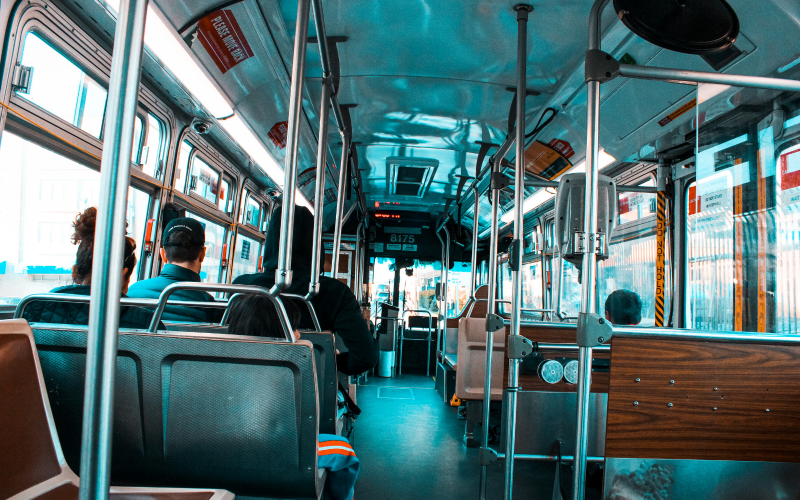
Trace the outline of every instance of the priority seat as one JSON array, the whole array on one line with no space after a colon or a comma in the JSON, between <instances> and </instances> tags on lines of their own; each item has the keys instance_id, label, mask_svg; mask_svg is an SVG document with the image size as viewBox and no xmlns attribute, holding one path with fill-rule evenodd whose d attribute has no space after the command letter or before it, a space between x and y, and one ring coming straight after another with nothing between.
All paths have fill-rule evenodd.
<instances>
[{"instance_id":1,"label":"priority seat","mask_svg":"<svg viewBox=\"0 0 800 500\"><path fill-rule=\"evenodd\" d=\"M317 445L319 413L314 347L307 339L292 343L269 338L183 332L122 331L119 336L114 419L112 482L131 485L154 484L173 487L196 486L228 489L238 495L261 498L318 498L325 480L324 471L317 468ZM85 327L58 327L38 324L34 331L56 427L62 439L67 464L79 466L87 332Z\"/></svg>"},{"instance_id":2,"label":"priority seat","mask_svg":"<svg viewBox=\"0 0 800 500\"><path fill-rule=\"evenodd\" d=\"M0 320L0 419L0 499L26 500L31 499L78 499L79 479L66 463L60 444L49 402L45 394L45 384L31 329L26 320ZM231 500L235 497L229 492L221 490L183 489L132 487L111 487L111 497L120 500Z\"/></svg>"}]
</instances>

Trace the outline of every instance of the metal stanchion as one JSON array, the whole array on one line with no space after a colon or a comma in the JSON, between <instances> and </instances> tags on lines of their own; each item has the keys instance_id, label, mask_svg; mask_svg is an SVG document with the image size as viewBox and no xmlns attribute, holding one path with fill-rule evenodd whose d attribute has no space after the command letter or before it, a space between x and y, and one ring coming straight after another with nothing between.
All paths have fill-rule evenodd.
<instances>
[{"instance_id":1,"label":"metal stanchion","mask_svg":"<svg viewBox=\"0 0 800 500\"><path fill-rule=\"evenodd\" d=\"M513 481L516 413L519 378L518 367L522 352L515 352L514 346L519 337L522 304L522 251L521 244L523 236L523 207L525 195L525 119L526 85L527 33L528 15L534 8L526 4L518 4L514 8L517 14L518 30L517 61L517 86L516 113L517 117L516 136L516 170L515 174L514 237L509 263L512 273L512 294L510 335L507 347L509 355L509 365L506 420L505 425L506 436L505 487L504 499L509 500L513 497Z\"/></svg>"},{"instance_id":2,"label":"metal stanchion","mask_svg":"<svg viewBox=\"0 0 800 500\"><path fill-rule=\"evenodd\" d=\"M445 236L444 240L437 230L437 236L443 244L442 257L442 272L440 284L441 290L439 313L439 326L440 334L438 335L437 350L437 354L441 353L443 357L446 347L447 309L449 273L450 255L450 234L445 222L439 230L444 230ZM446 403L446 391L443 392Z\"/></svg>"},{"instance_id":3,"label":"metal stanchion","mask_svg":"<svg viewBox=\"0 0 800 500\"><path fill-rule=\"evenodd\" d=\"M330 105L331 85L327 76L323 76L318 145L316 178L314 206L314 226L310 283L307 297L310 298L317 295L319 291L319 283L322 236L322 227L324 207L324 197L328 126Z\"/></svg>"},{"instance_id":4,"label":"metal stanchion","mask_svg":"<svg viewBox=\"0 0 800 500\"><path fill-rule=\"evenodd\" d=\"M480 500L486 500L487 480L487 466L496 459L496 455L488 446L491 393L493 342L493 335L499 325L502 329L502 318L499 318L500 323L489 321L494 318L496 305L496 282L497 262L493 256L497 256L498 242L499 198L499 188L493 183L491 187L492 197L492 207L489 243L488 274L487 284L488 288L486 332L486 349L482 428L482 438L480 452L481 471L480 478ZM499 167L502 157L495 157L492 173L500 173Z\"/></svg>"},{"instance_id":5,"label":"metal stanchion","mask_svg":"<svg viewBox=\"0 0 800 500\"><path fill-rule=\"evenodd\" d=\"M107 499L109 495L115 380L124 249L126 243L125 232L133 131L136 113L142 61L144 29L148 0L121 1L115 34L104 134L100 184L100 193L95 233L87 346L85 395L84 399L79 498L83 500Z\"/></svg>"},{"instance_id":6,"label":"metal stanchion","mask_svg":"<svg viewBox=\"0 0 800 500\"><path fill-rule=\"evenodd\" d=\"M332 251L331 272L331 277L336 279L338 275L338 268L343 220L343 215L345 196L346 171L348 167L349 150L350 142L348 137L343 132L342 153L339 174L339 181L337 195L337 200L336 213L334 221L334 239Z\"/></svg>"},{"instance_id":7,"label":"metal stanchion","mask_svg":"<svg viewBox=\"0 0 800 500\"><path fill-rule=\"evenodd\" d=\"M362 220L358 226L356 232L355 262L356 268L356 298L360 305L363 298L363 251L364 253L362 233L364 232L364 223Z\"/></svg>"},{"instance_id":8,"label":"metal stanchion","mask_svg":"<svg viewBox=\"0 0 800 500\"><path fill-rule=\"evenodd\" d=\"M302 109L302 94L304 83L307 41L310 7L310 0L298 0L297 18L292 67L287 138L286 149L280 238L278 261L273 292L288 288L292 282L291 261L295 205L296 178L299 143L299 134L300 116Z\"/></svg>"},{"instance_id":9,"label":"metal stanchion","mask_svg":"<svg viewBox=\"0 0 800 500\"><path fill-rule=\"evenodd\" d=\"M474 193L474 207L472 239L471 266L470 297L474 302L477 280L477 255L478 237L480 201L478 193L477 182L477 178L472 186Z\"/></svg>"}]
</instances>

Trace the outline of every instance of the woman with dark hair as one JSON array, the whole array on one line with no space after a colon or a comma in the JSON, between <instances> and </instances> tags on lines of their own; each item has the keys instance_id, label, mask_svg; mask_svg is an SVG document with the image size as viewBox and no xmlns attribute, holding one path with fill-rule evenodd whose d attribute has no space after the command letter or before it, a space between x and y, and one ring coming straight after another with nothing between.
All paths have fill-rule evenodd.
<instances>
[{"instance_id":1,"label":"woman with dark hair","mask_svg":"<svg viewBox=\"0 0 800 500\"><path fill-rule=\"evenodd\" d=\"M277 310L273 302L266 295L254 294L235 299L230 309L230 318L228 328L228 334L240 335L285 338L285 333L282 329ZM290 299L283 299L282 302L290 322L290 327L295 330L300 320L300 312L296 304Z\"/></svg>"},{"instance_id":2,"label":"woman with dark hair","mask_svg":"<svg viewBox=\"0 0 800 500\"><path fill-rule=\"evenodd\" d=\"M71 238L72 243L78 246L75 263L72 269L72 276L74 284L55 288L49 292L78 295L90 295L91 287L94 241L97 212L96 207L90 207L76 217L73 223L74 233ZM84 325L88 324L89 303L51 301L36 301L25 309L23 317L30 322L53 323ZM148 328L152 313L137 307L121 307L120 326L128 328ZM135 253L136 241L127 236L123 260L122 297L126 296L131 277L138 261Z\"/></svg>"}]
</instances>

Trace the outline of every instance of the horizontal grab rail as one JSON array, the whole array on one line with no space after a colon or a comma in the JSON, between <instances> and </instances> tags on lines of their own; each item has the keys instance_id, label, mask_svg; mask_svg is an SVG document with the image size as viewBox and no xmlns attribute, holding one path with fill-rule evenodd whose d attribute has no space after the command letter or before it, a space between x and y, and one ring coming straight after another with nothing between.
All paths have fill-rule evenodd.
<instances>
[{"instance_id":1,"label":"horizontal grab rail","mask_svg":"<svg viewBox=\"0 0 800 500\"><path fill-rule=\"evenodd\" d=\"M158 300L158 304L147 332L153 333L156 332L158 324L167 304L168 298L175 292L183 290L213 292L254 294L267 296L271 302L275 305L281 325L284 331L287 341L292 342L296 341L293 330L288 319L285 309L281 301L272 294L265 288L257 286L226 284L214 284L190 282L179 282L168 286L162 292Z\"/></svg>"},{"instance_id":2,"label":"horizontal grab rail","mask_svg":"<svg viewBox=\"0 0 800 500\"><path fill-rule=\"evenodd\" d=\"M76 303L90 303L90 296L61 293L40 293L26 296L17 304L14 315L14 319L21 318L25 310L31 303L39 301L67 302ZM216 301L212 302L196 301L179 301L171 300L168 304L173 305L189 307L202 307L220 309L228 307L228 301ZM158 299L133 298L120 298L120 302L121 306L157 307L158 303Z\"/></svg>"}]
</instances>

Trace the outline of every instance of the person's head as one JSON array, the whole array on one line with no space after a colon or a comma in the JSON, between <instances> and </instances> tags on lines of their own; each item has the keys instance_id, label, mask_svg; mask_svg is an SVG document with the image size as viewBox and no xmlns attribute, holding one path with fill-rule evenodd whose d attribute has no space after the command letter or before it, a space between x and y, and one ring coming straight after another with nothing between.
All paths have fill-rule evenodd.
<instances>
[{"instance_id":1,"label":"person's head","mask_svg":"<svg viewBox=\"0 0 800 500\"><path fill-rule=\"evenodd\" d=\"M81 285L90 285L93 260L93 251L97 211L96 207L90 207L77 216L73 224L74 232L71 238L72 243L78 245L78 250L76 256L76 262L72 269L72 276L75 283ZM126 294L132 273L135 268L137 261L135 253L136 243L132 238L126 236L126 241L123 259L122 293Z\"/></svg>"},{"instance_id":2,"label":"person's head","mask_svg":"<svg viewBox=\"0 0 800 500\"><path fill-rule=\"evenodd\" d=\"M613 324L622 325L637 325L641 322L642 316L642 302L638 294L629 290L621 289L615 291L608 296L605 305L605 318Z\"/></svg>"},{"instance_id":3,"label":"person's head","mask_svg":"<svg viewBox=\"0 0 800 500\"><path fill-rule=\"evenodd\" d=\"M252 294L235 300L230 310L230 318L228 328L228 334L240 335L270 337L285 338L285 333L282 328L275 304L267 296ZM284 306L292 328L300 322L300 312L296 304L291 300L281 300Z\"/></svg>"},{"instance_id":4,"label":"person's head","mask_svg":"<svg viewBox=\"0 0 800 500\"><path fill-rule=\"evenodd\" d=\"M172 219L166 226L162 236L162 247L160 251L162 260L167 263L177 265L191 270L199 274L202 266L206 251L205 244L205 232L201 223L195 219L185 217Z\"/></svg>"}]
</instances>

